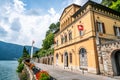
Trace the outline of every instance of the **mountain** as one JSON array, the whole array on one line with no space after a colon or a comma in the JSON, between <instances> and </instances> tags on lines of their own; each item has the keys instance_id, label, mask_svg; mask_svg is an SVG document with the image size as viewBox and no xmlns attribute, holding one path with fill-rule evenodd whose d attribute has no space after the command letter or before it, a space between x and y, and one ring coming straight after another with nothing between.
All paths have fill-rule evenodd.
<instances>
[{"instance_id":1,"label":"mountain","mask_svg":"<svg viewBox=\"0 0 120 80\"><path fill-rule=\"evenodd\" d=\"M0 41L0 60L12 60L17 58L17 59L22 56L23 52L23 48L24 46L10 43L8 43ZM25 46L26 48L29 52L30 54L31 46ZM40 50L38 48L34 47L33 51L36 52L34 51Z\"/></svg>"}]
</instances>

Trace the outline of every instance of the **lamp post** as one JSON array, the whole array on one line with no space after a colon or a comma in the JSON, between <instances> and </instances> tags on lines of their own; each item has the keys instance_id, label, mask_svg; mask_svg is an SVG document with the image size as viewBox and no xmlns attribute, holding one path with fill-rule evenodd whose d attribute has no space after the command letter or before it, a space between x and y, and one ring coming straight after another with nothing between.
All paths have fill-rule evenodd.
<instances>
[{"instance_id":1,"label":"lamp post","mask_svg":"<svg viewBox=\"0 0 120 80\"><path fill-rule=\"evenodd\" d=\"M33 44L36 42L32 41L31 51L31 55L30 57L32 60L33 54Z\"/></svg>"}]
</instances>

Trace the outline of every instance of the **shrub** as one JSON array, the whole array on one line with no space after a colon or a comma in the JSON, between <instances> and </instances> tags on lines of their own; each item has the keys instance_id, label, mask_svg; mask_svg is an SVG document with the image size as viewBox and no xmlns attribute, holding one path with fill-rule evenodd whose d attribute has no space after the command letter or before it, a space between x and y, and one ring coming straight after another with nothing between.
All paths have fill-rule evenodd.
<instances>
[{"instance_id":1,"label":"shrub","mask_svg":"<svg viewBox=\"0 0 120 80\"><path fill-rule=\"evenodd\" d=\"M18 60L19 64L21 64L23 59L21 56Z\"/></svg>"},{"instance_id":2,"label":"shrub","mask_svg":"<svg viewBox=\"0 0 120 80\"><path fill-rule=\"evenodd\" d=\"M19 64L17 68L17 72L21 73L24 68L24 64L20 63L22 64Z\"/></svg>"},{"instance_id":3,"label":"shrub","mask_svg":"<svg viewBox=\"0 0 120 80\"><path fill-rule=\"evenodd\" d=\"M38 80L50 80L50 76L45 73L42 73L41 76L42 77Z\"/></svg>"},{"instance_id":4,"label":"shrub","mask_svg":"<svg viewBox=\"0 0 120 80\"><path fill-rule=\"evenodd\" d=\"M36 74L36 78L39 80L50 80L50 78L49 74L45 71L41 71L37 73Z\"/></svg>"}]
</instances>

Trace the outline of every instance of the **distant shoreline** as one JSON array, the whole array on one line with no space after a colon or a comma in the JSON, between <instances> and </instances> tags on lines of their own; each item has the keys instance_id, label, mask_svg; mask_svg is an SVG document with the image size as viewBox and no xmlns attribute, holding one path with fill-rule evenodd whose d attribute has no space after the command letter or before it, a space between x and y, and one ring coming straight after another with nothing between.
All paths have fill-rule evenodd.
<instances>
[{"instance_id":1,"label":"distant shoreline","mask_svg":"<svg viewBox=\"0 0 120 80\"><path fill-rule=\"evenodd\" d=\"M17 59L0 59L0 61L17 61Z\"/></svg>"}]
</instances>

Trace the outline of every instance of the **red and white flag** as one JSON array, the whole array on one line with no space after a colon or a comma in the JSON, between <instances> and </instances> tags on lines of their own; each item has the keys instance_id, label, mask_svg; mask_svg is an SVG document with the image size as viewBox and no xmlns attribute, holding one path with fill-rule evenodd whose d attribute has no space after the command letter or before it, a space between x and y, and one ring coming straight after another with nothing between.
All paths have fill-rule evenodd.
<instances>
[{"instance_id":1,"label":"red and white flag","mask_svg":"<svg viewBox=\"0 0 120 80\"><path fill-rule=\"evenodd\" d=\"M78 25L78 30L81 31L83 30L83 25Z\"/></svg>"}]
</instances>

